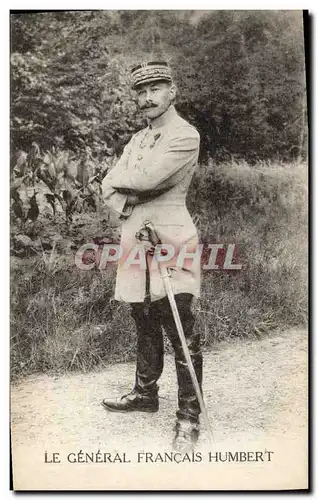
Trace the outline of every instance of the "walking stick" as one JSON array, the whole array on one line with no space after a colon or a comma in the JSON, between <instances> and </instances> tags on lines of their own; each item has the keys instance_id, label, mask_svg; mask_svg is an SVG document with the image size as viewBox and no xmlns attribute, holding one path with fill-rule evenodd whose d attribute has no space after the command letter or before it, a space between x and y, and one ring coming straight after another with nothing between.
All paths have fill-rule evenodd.
<instances>
[{"instance_id":1,"label":"walking stick","mask_svg":"<svg viewBox=\"0 0 318 500\"><path fill-rule=\"evenodd\" d=\"M195 372L186 341L184 332L171 284L169 275L166 267L162 266L160 261L158 261L159 270L172 312L178 335L180 339L183 351L187 364L196 395L198 399L201 411L210 442L212 443L214 439L213 433L210 424L206 407L203 398L199 383ZM136 235L136 238L140 240L147 239L154 247L161 243L153 225L149 220L143 223L147 234L147 238L144 237L145 235L142 228Z\"/></svg>"}]
</instances>

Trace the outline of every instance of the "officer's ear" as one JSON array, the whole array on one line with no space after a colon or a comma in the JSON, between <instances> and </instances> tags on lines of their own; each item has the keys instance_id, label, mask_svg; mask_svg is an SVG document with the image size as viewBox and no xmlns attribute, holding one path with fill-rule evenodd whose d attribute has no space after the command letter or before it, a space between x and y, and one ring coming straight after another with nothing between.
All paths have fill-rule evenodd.
<instances>
[{"instance_id":1,"label":"officer's ear","mask_svg":"<svg viewBox=\"0 0 318 500\"><path fill-rule=\"evenodd\" d=\"M177 89L175 84L172 83L170 86L169 92L171 101L174 102L176 98Z\"/></svg>"}]
</instances>

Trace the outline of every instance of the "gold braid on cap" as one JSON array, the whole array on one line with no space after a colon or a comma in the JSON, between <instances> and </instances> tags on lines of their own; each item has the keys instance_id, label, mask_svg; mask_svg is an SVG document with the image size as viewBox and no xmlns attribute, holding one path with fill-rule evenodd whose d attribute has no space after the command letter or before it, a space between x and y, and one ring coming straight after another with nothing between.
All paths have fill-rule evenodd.
<instances>
[{"instance_id":1,"label":"gold braid on cap","mask_svg":"<svg viewBox=\"0 0 318 500\"><path fill-rule=\"evenodd\" d=\"M132 69L131 74L131 85L133 89L144 83L148 83L156 81L161 80L172 82L172 77L171 70L167 62L150 62L146 63L140 64Z\"/></svg>"}]
</instances>

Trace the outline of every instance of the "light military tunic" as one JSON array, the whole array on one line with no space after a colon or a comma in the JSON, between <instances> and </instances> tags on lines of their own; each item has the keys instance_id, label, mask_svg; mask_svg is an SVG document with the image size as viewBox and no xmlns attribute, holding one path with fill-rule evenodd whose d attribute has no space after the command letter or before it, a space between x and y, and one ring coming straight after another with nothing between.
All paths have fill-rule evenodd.
<instances>
[{"instance_id":1,"label":"light military tunic","mask_svg":"<svg viewBox=\"0 0 318 500\"><path fill-rule=\"evenodd\" d=\"M121 242L123 253L118 265L115 294L115 299L127 302L143 302L145 298L146 284L146 273L145 266L136 264L127 266L126 258L139 242L134 235L142 228L145 221L151 221L162 243L173 245L177 256L181 247L185 245L186 252L195 252L198 242L197 230L186 207L186 195L197 164L200 138L196 129L178 115L174 107L170 106L164 114L152 121L150 125L134 135L125 148L122 156L117 164L103 180L103 197L106 205L120 214L124 213L128 195L117 191L130 189L132 194L152 193L146 202L129 208L131 212L122 225ZM183 266L177 265L176 257L165 264L169 271L173 293L190 293L198 297L200 289L200 262L196 259L185 259ZM147 256L150 270L150 293L151 301L158 300L166 295L158 268L150 266L152 257ZM140 254L135 254L137 259Z\"/></svg>"}]
</instances>

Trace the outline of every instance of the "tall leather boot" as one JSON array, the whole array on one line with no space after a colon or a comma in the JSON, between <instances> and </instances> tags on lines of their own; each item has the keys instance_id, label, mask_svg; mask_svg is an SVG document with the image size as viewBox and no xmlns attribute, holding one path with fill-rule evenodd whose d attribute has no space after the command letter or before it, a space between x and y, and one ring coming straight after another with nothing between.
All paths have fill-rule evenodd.
<instances>
[{"instance_id":1,"label":"tall leather boot","mask_svg":"<svg viewBox=\"0 0 318 500\"><path fill-rule=\"evenodd\" d=\"M112 400L104 399L102 404L107 410L117 412L128 412L132 411L153 412L158 411L159 406L157 382L163 371L163 357L164 351L162 330L157 308L155 303L150 304L148 314L146 311L143 303L131 303L132 309L131 314L136 323L137 335L137 357L135 383L133 390L129 393L116 400Z\"/></svg>"},{"instance_id":2,"label":"tall leather boot","mask_svg":"<svg viewBox=\"0 0 318 500\"><path fill-rule=\"evenodd\" d=\"M174 448L184 451L193 448L197 441L199 436L199 422L200 406L195 391L180 341L169 305L167 304L164 309L166 313L163 317L163 325L175 351L175 361L178 384L178 409L176 413L177 421L175 431ZM193 296L190 294L177 294L175 298L184 332L193 366L202 392L202 356L200 344L200 334L194 332L194 328L195 319L191 311L191 304Z\"/></svg>"},{"instance_id":3,"label":"tall leather boot","mask_svg":"<svg viewBox=\"0 0 318 500\"><path fill-rule=\"evenodd\" d=\"M144 304L136 303L132 304L132 316L136 323L137 335L137 358L135 382L135 391L142 395L146 395L157 398L158 390L157 382L161 375L163 370L164 360L164 351L163 336L160 318L158 313L157 302L150 303L148 314L145 310Z\"/></svg>"}]
</instances>

